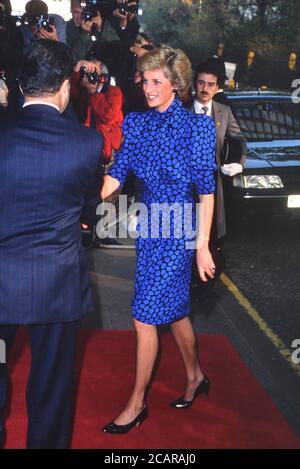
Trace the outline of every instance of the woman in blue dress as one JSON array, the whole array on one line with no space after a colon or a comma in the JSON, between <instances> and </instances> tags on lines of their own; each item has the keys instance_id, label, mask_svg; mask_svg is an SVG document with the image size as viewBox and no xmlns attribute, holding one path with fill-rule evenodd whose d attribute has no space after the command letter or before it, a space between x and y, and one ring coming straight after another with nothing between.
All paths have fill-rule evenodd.
<instances>
[{"instance_id":1,"label":"woman in blue dress","mask_svg":"<svg viewBox=\"0 0 300 469\"><path fill-rule=\"evenodd\" d=\"M180 99L186 95L190 85L192 74L190 61L182 51L165 46L161 46L145 54L139 61L139 70L143 78L143 88L150 110L144 113L132 113L127 116L123 125L124 142L115 162L105 179L101 194L104 199L122 186L130 170L143 182L143 202L146 212L140 219L140 232L137 241L137 265L132 312L137 338L136 378L133 391L125 408L115 420L102 429L107 433L126 433L133 427L140 424L148 415L145 399L145 393L151 377L158 350L157 325L169 324L182 357L186 373L186 385L184 394L169 405L174 408L186 408L191 406L196 396L209 390L209 380L201 369L197 355L196 339L189 317L190 301L189 288L195 247L199 274L203 281L214 276L215 266L208 248L214 200L215 180L215 130L213 120L206 116L192 113L184 108ZM192 233L195 226L195 205L193 195L193 187L198 191L201 206L198 235L195 243L191 246ZM193 206L192 224L186 230L185 213ZM169 213L169 224L166 229L166 217ZM158 218L152 216L160 210Z\"/></svg>"}]
</instances>

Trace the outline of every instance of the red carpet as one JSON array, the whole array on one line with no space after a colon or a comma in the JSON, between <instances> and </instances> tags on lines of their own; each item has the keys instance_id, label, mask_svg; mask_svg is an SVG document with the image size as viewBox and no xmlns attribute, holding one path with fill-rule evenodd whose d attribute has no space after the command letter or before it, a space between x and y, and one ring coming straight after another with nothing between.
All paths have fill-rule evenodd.
<instances>
[{"instance_id":1,"label":"red carpet","mask_svg":"<svg viewBox=\"0 0 300 469\"><path fill-rule=\"evenodd\" d=\"M180 395L184 385L183 367L171 335L165 334L161 335L162 353L159 369L148 398L149 417L143 424L126 435L117 436L105 434L100 431L101 427L116 416L126 401L133 383L135 344L133 331L91 331L81 330L78 358L83 364L80 377L72 448L102 448L109 449L140 448L176 448L180 449L201 448L300 448L300 440L251 373L245 366L225 336L200 336L202 364L212 383L210 395L197 398L191 410L176 410L169 407L169 402ZM26 335L22 332L16 341L13 353L12 368L13 395L10 413L7 423L7 439L6 448L24 448L26 427L25 402L25 386L30 358Z\"/></svg>"}]
</instances>

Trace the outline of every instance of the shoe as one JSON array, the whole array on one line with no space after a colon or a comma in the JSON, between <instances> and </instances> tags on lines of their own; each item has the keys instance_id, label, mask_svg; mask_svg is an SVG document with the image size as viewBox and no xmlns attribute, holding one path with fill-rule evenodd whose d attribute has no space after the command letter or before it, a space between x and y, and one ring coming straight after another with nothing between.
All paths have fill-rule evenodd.
<instances>
[{"instance_id":1,"label":"shoe","mask_svg":"<svg viewBox=\"0 0 300 469\"><path fill-rule=\"evenodd\" d=\"M137 416L134 420L127 424L123 425L118 425L113 422L102 428L103 432L105 432L115 434L124 434L129 432L134 426L138 427L148 416L148 411L147 407L144 407L144 408Z\"/></svg>"},{"instance_id":2,"label":"shoe","mask_svg":"<svg viewBox=\"0 0 300 469\"><path fill-rule=\"evenodd\" d=\"M204 375L204 377L196 389L193 399L189 401L185 400L184 400L183 396L178 399L170 404L170 407L175 408L188 408L192 406L193 402L197 396L201 394L205 394L208 395L210 386L210 381L208 377Z\"/></svg>"}]
</instances>

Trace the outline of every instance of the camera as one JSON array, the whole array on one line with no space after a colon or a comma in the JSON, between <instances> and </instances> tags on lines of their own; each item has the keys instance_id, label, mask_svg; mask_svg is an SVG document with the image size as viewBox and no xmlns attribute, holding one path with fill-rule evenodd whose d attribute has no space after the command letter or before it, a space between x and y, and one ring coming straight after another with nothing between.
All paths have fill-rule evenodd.
<instances>
[{"instance_id":1,"label":"camera","mask_svg":"<svg viewBox=\"0 0 300 469\"><path fill-rule=\"evenodd\" d=\"M90 21L94 18L100 14L101 16L105 16L107 15L110 8L111 4L110 0L88 0L84 1L81 1L80 5L83 10L82 13L82 19L85 21Z\"/></svg>"},{"instance_id":2,"label":"camera","mask_svg":"<svg viewBox=\"0 0 300 469\"><path fill-rule=\"evenodd\" d=\"M88 21L93 21L91 20L99 15L99 11L96 5L92 4L85 6L84 8L81 16L83 21L87 22Z\"/></svg>"},{"instance_id":3,"label":"camera","mask_svg":"<svg viewBox=\"0 0 300 469\"><path fill-rule=\"evenodd\" d=\"M53 28L52 27L54 24L54 18L52 17L41 15L38 19L37 23L38 29L43 29L47 31L48 32L53 32Z\"/></svg>"},{"instance_id":4,"label":"camera","mask_svg":"<svg viewBox=\"0 0 300 469\"><path fill-rule=\"evenodd\" d=\"M91 21L99 15L99 9L96 5L92 4L88 4L88 6L84 7L81 16L82 20L85 22ZM96 24L94 23L91 28L90 35L92 42L96 42L98 37L98 28Z\"/></svg>"},{"instance_id":5,"label":"camera","mask_svg":"<svg viewBox=\"0 0 300 469\"><path fill-rule=\"evenodd\" d=\"M128 14L142 14L141 11L141 6L140 8L139 3L137 0L136 4L132 5L128 5L127 3L121 4L117 4L118 6L119 13L123 15Z\"/></svg>"},{"instance_id":6,"label":"camera","mask_svg":"<svg viewBox=\"0 0 300 469\"><path fill-rule=\"evenodd\" d=\"M84 22L92 21L95 18L99 15L99 12L97 8L93 5L92 5L83 9L81 17ZM97 41L98 33L98 29L97 24L93 23L90 33L90 35L92 42L96 42Z\"/></svg>"},{"instance_id":7,"label":"camera","mask_svg":"<svg viewBox=\"0 0 300 469\"><path fill-rule=\"evenodd\" d=\"M81 66L80 71L80 79L84 78L82 77L87 77L89 83L91 84L95 84L99 82L101 77L96 71L94 72L86 72L85 68Z\"/></svg>"},{"instance_id":8,"label":"camera","mask_svg":"<svg viewBox=\"0 0 300 469\"><path fill-rule=\"evenodd\" d=\"M110 84L111 79L110 75L105 73L99 74L95 71L96 72L86 72L85 68L81 66L80 71L80 77L81 81L84 76L86 76L90 84L100 84L104 85L106 84Z\"/></svg>"},{"instance_id":9,"label":"camera","mask_svg":"<svg viewBox=\"0 0 300 469\"><path fill-rule=\"evenodd\" d=\"M37 16L24 14L22 18L21 19L21 23L28 26L37 26L38 29L44 29L48 32L53 32L54 18L47 15L45 15Z\"/></svg>"}]
</instances>

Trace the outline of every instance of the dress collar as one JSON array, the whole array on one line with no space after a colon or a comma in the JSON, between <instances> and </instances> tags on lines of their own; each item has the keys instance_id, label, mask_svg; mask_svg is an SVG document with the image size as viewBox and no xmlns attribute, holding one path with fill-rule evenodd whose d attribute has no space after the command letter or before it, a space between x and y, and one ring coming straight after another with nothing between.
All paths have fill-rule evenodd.
<instances>
[{"instance_id":1,"label":"dress collar","mask_svg":"<svg viewBox=\"0 0 300 469\"><path fill-rule=\"evenodd\" d=\"M151 111L154 118L158 120L163 120L168 119L168 118L173 116L177 112L182 110L182 104L180 100L176 97L175 98L171 104L165 111L161 112L159 112L156 108Z\"/></svg>"}]
</instances>

